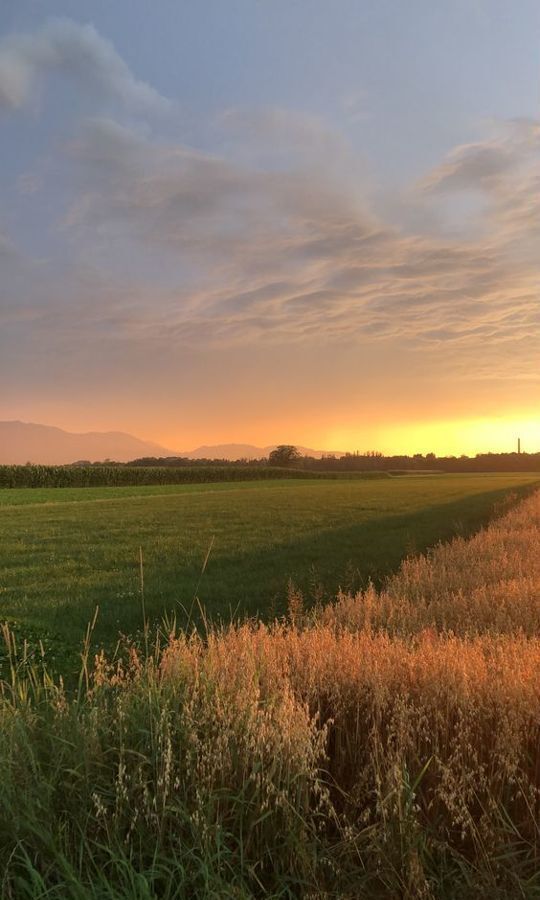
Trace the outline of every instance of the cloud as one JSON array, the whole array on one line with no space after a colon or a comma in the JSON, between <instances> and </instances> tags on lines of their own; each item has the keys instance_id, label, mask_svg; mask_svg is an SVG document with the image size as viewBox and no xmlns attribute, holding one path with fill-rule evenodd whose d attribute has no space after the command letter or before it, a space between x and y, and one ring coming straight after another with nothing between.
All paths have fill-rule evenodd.
<instances>
[{"instance_id":1,"label":"cloud","mask_svg":"<svg viewBox=\"0 0 540 900\"><path fill-rule=\"evenodd\" d=\"M459 146L452 150L438 167L432 170L420 183L425 190L439 191L451 191L457 189L478 189L490 192L495 192L511 180L527 171L527 167L538 162L540 155L540 123L533 120L516 120L505 123L503 128L499 125L496 136L488 140Z\"/></svg>"},{"instance_id":2,"label":"cloud","mask_svg":"<svg viewBox=\"0 0 540 900\"><path fill-rule=\"evenodd\" d=\"M477 218L477 223L490 243L502 257L509 256L526 270L531 267L537 274L540 270L539 255L540 227L540 122L533 120L522 119L508 122L500 125L495 136L485 141L459 147L452 151L443 162L425 177L419 186L424 195L452 200L457 195L477 193L483 197L484 203Z\"/></svg>"},{"instance_id":3,"label":"cloud","mask_svg":"<svg viewBox=\"0 0 540 900\"><path fill-rule=\"evenodd\" d=\"M490 143L478 143L458 147L448 154L447 158L442 165L435 169L423 182L425 188L439 191L459 189L489 189L498 183L502 177L513 170L516 162L515 155L509 147L494 142Z\"/></svg>"},{"instance_id":4,"label":"cloud","mask_svg":"<svg viewBox=\"0 0 540 900\"><path fill-rule=\"evenodd\" d=\"M108 236L144 238L146 245L204 257L206 267L226 258L231 263L238 257L244 269L253 271L263 265L265 258L274 269L282 252L282 265L293 266L295 258L306 263L337 253L348 239L363 240L377 227L372 217L360 208L351 193L336 187L311 171L274 171L235 162L182 145L159 142L106 118L86 123L78 139L70 145L70 155L79 179L80 191L68 214L67 226L86 229L86 236L104 233Z\"/></svg>"},{"instance_id":5,"label":"cloud","mask_svg":"<svg viewBox=\"0 0 540 900\"><path fill-rule=\"evenodd\" d=\"M154 88L136 78L110 42L102 37L92 25L82 25L67 19L52 22L33 34L15 34L4 38L0 44L0 107L19 109L29 101L40 79L49 72L59 71L82 84L96 90L102 97L113 98L131 109L149 112L162 111L170 104Z\"/></svg>"},{"instance_id":6,"label":"cloud","mask_svg":"<svg viewBox=\"0 0 540 900\"><path fill-rule=\"evenodd\" d=\"M326 180L335 171L344 167L350 168L355 161L350 146L344 136L332 129L318 116L296 110L269 106L265 107L231 107L220 114L216 120L218 141L233 151L236 159L247 159L259 167L266 166L275 169L293 169L298 165L318 169L324 168Z\"/></svg>"},{"instance_id":7,"label":"cloud","mask_svg":"<svg viewBox=\"0 0 540 900\"><path fill-rule=\"evenodd\" d=\"M486 345L501 346L510 340L530 340L538 331L539 266L537 256L526 260L516 251L510 230L529 235L539 227L525 196L499 192L497 209L487 232L476 238L451 239L427 234L410 235L376 218L356 202L347 182L326 181L311 170L275 171L242 165L183 146L158 142L106 119L88 123L70 150L82 189L67 218L71 234L80 233L83 245L101 238L104 252L118 256L122 241L135 242L141 260L163 252L163 270L177 275L178 288L163 292L146 305L140 291L136 317L130 326L129 312L122 317L122 336L151 335L157 340L182 342L311 341L324 336L325 341L383 340L409 341L421 349L452 347L473 364ZM455 166L464 169L455 186L485 171L486 155L478 148L449 155ZM527 183L531 173L517 160L487 167L489 178L506 178L511 170ZM194 274L189 286L181 281L188 268Z\"/></svg>"},{"instance_id":8,"label":"cloud","mask_svg":"<svg viewBox=\"0 0 540 900\"><path fill-rule=\"evenodd\" d=\"M534 123L509 125L502 136L456 149L417 187L417 194L435 205L465 189L480 188L490 201L478 214L483 228L456 235L403 229L369 211L348 168L327 174L328 141L321 139L317 155L318 122L273 110L266 115L228 113L226 134L251 132L250 156L219 155L162 139L105 117L85 121L57 164L62 175L75 189L64 219L62 235L69 244L70 272L54 278L41 271L42 292L49 276L50 301L37 306L32 328L43 346L64 341L65 353L84 341L96 341L113 356L122 348L151 361L195 347L214 353L219 349L259 346L326 347L326 358L380 346L382 366L394 368L404 348L415 353L430 371L456 379L537 378L540 348L539 175ZM269 162L268 148L274 134L295 148L291 168ZM32 315L26 305L20 316Z\"/></svg>"}]
</instances>

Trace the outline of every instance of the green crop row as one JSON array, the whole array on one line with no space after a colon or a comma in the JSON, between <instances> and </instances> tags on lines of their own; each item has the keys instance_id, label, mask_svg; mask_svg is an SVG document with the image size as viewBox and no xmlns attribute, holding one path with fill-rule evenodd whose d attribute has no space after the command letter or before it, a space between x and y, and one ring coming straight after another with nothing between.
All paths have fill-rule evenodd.
<instances>
[{"instance_id":1,"label":"green crop row","mask_svg":"<svg viewBox=\"0 0 540 900\"><path fill-rule=\"evenodd\" d=\"M87 487L145 485L167 485L172 484L281 479L285 478L306 479L340 477L340 473L319 473L275 467L260 467L196 466L185 468L161 467L85 466L5 465L0 467L0 488L37 487ZM362 477L374 478L387 477L386 473L362 473Z\"/></svg>"}]
</instances>

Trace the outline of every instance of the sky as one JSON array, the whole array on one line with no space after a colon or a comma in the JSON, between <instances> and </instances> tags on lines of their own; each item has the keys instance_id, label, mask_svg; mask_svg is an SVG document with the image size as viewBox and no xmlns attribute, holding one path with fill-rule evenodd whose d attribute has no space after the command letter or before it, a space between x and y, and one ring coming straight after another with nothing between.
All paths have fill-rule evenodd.
<instances>
[{"instance_id":1,"label":"sky","mask_svg":"<svg viewBox=\"0 0 540 900\"><path fill-rule=\"evenodd\" d=\"M52 424L72 431L123 430L179 450L222 442L296 443L320 449L453 453L514 450L519 435L525 450L540 451L540 5L537 0L331 0L114 0L1 0L0 13L0 418Z\"/></svg>"}]
</instances>

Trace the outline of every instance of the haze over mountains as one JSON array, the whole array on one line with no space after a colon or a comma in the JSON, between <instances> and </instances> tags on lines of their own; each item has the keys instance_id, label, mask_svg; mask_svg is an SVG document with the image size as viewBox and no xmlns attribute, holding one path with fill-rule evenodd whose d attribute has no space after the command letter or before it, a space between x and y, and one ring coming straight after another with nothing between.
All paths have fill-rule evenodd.
<instances>
[{"instance_id":1,"label":"haze over mountains","mask_svg":"<svg viewBox=\"0 0 540 900\"><path fill-rule=\"evenodd\" d=\"M201 446L191 451L180 451L165 447L154 442L143 440L123 432L100 432L72 433L53 426L15 421L0 422L0 464L23 464L27 463L56 465L67 464L82 460L94 462L108 459L120 462L125 462L138 458L151 456L160 457L180 456L192 459L212 458L219 459L263 458L276 446L258 447L253 445L240 443ZM318 458L328 451L319 451L299 446L301 452Z\"/></svg>"}]
</instances>

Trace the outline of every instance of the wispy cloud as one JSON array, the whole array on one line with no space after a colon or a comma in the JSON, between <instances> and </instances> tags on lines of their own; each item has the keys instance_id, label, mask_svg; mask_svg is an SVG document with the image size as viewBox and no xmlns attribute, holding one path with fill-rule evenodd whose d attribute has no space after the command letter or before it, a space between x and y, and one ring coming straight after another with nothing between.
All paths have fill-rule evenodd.
<instances>
[{"instance_id":1,"label":"wispy cloud","mask_svg":"<svg viewBox=\"0 0 540 900\"><path fill-rule=\"evenodd\" d=\"M106 96L115 98L130 107L142 111L160 111L168 107L168 101L146 83L136 79L125 62L111 43L100 35L92 25L82 25L67 19L52 22L35 33L11 35L0 42L0 107L19 109L29 101L43 76L52 71L59 71Z\"/></svg>"},{"instance_id":2,"label":"wispy cloud","mask_svg":"<svg viewBox=\"0 0 540 900\"><path fill-rule=\"evenodd\" d=\"M451 151L443 162L425 177L422 184L425 188L433 190L473 189L485 190L489 192L496 191L512 177L522 173L531 164L538 164L540 152L540 122L525 119L517 120L497 124L495 136L483 141L459 146Z\"/></svg>"},{"instance_id":3,"label":"wispy cloud","mask_svg":"<svg viewBox=\"0 0 540 900\"><path fill-rule=\"evenodd\" d=\"M214 123L221 152L210 153L143 127L126 126L96 103L96 117L79 122L52 174L67 199L62 221L52 222L70 265L27 266L9 297L10 322L30 322L41 353L62 342L76 360L77 348L95 340L112 359L118 347L130 349L134 366L144 345L146 360L159 360L165 348L214 348L277 345L316 348L326 344L326 362L343 347L381 347L381 366L394 367L397 349L407 347L435 371L445 370L457 377L537 377L540 348L540 143L538 122L509 122L483 141L454 148L401 202L425 205L444 221L446 202L465 193L481 194L484 202L474 214L478 227L451 236L428 226L406 229L370 208L365 174L343 136L336 134L315 117L279 109L228 109ZM163 109L168 103L150 86L136 79L114 48L92 28L65 21L53 23L34 35L14 36L0 44L0 103L15 109L27 103L42 73L55 69L140 113ZM34 180L21 181L33 203ZM0 234L0 257L9 251Z\"/></svg>"},{"instance_id":4,"label":"wispy cloud","mask_svg":"<svg viewBox=\"0 0 540 900\"><path fill-rule=\"evenodd\" d=\"M442 163L426 176L421 185L425 191L437 194L451 194L457 192L480 192L486 201L483 223L491 232L494 240L503 245L514 244L514 250L521 255L529 253L538 270L538 240L540 236L540 122L533 120L517 120L499 125L497 136L483 142L461 146L452 151Z\"/></svg>"},{"instance_id":5,"label":"wispy cloud","mask_svg":"<svg viewBox=\"0 0 540 900\"><path fill-rule=\"evenodd\" d=\"M182 146L162 143L103 119L87 124L71 148L82 188L68 215L69 226L89 241L94 234L115 253L123 240L136 241L143 255L165 250L171 267L178 272L179 290L167 293L165 317L156 314L156 301L139 307L133 329L124 317L122 328L125 334L145 333L167 341L239 342L260 339L276 341L344 340L413 341L420 348L451 346L475 365L475 353L487 345L501 347L509 340L531 340L539 325L538 293L540 274L538 259L514 252L512 231L532 236L539 227L525 196L502 188L508 178L517 177L530 186L536 161L533 154L524 167L522 143L500 151L505 165L492 163L498 153L485 153L481 145L457 151L425 180L423 187L445 184L445 192L497 178L497 205L488 229L478 238L451 239L427 234L410 234L379 220L355 197L349 183L323 178L308 165L305 171L272 171L241 165ZM196 278L189 290L181 284L184 269L195 266ZM274 115L265 121L264 134L268 137ZM457 177L447 176L451 164Z\"/></svg>"}]
</instances>

